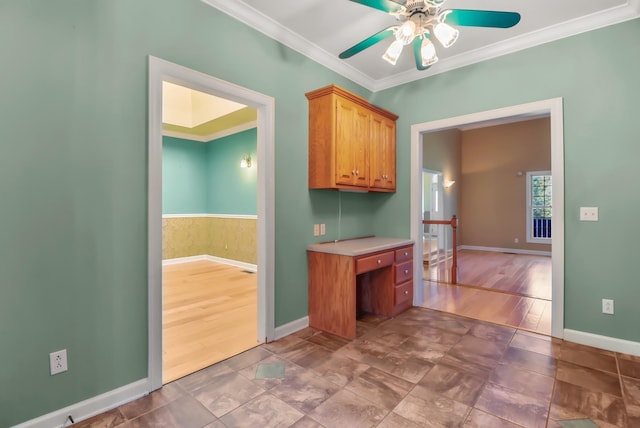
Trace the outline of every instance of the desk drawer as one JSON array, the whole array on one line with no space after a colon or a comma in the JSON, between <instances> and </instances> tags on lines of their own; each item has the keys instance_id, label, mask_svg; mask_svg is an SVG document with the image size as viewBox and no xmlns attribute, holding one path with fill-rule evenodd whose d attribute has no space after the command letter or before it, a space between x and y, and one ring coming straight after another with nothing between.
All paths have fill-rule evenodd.
<instances>
[{"instance_id":1,"label":"desk drawer","mask_svg":"<svg viewBox=\"0 0 640 428\"><path fill-rule=\"evenodd\" d=\"M399 249L395 250L395 259L396 263L408 260L412 260L413 256L413 246L409 246Z\"/></svg>"},{"instance_id":2,"label":"desk drawer","mask_svg":"<svg viewBox=\"0 0 640 428\"><path fill-rule=\"evenodd\" d=\"M356 259L356 274L359 274L370 271L380 268L392 265L394 262L394 251L389 251L389 252L377 254L377 255L363 257Z\"/></svg>"},{"instance_id":3,"label":"desk drawer","mask_svg":"<svg viewBox=\"0 0 640 428\"><path fill-rule=\"evenodd\" d=\"M399 264L395 265L395 283L398 284L413 278L413 261L412 260Z\"/></svg>"},{"instance_id":4,"label":"desk drawer","mask_svg":"<svg viewBox=\"0 0 640 428\"><path fill-rule=\"evenodd\" d=\"M412 301L413 297L413 283L414 282L410 281L404 284L394 287L395 294L394 297L394 305L398 305L404 303L408 301Z\"/></svg>"}]
</instances>

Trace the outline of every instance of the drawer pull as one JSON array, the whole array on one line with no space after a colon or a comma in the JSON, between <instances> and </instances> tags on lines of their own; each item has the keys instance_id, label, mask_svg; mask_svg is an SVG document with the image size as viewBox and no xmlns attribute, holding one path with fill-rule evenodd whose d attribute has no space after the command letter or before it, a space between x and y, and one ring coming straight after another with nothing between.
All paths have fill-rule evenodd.
<instances>
[{"instance_id":1,"label":"drawer pull","mask_svg":"<svg viewBox=\"0 0 640 428\"><path fill-rule=\"evenodd\" d=\"M404 293L406 295L410 294L409 293L409 290L405 290Z\"/></svg>"},{"instance_id":2,"label":"drawer pull","mask_svg":"<svg viewBox=\"0 0 640 428\"><path fill-rule=\"evenodd\" d=\"M377 262L379 264L381 264L381 259L378 259Z\"/></svg>"},{"instance_id":3,"label":"drawer pull","mask_svg":"<svg viewBox=\"0 0 640 428\"><path fill-rule=\"evenodd\" d=\"M406 256L408 256L409 254L406 250L404 254Z\"/></svg>"},{"instance_id":4,"label":"drawer pull","mask_svg":"<svg viewBox=\"0 0 640 428\"><path fill-rule=\"evenodd\" d=\"M404 271L405 275L408 275L409 274L409 270L405 269Z\"/></svg>"}]
</instances>

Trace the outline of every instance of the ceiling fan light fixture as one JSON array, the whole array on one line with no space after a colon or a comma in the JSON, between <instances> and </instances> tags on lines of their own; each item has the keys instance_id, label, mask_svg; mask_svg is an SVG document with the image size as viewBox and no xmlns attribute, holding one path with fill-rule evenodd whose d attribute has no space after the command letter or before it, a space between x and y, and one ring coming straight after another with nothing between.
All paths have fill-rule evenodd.
<instances>
[{"instance_id":1,"label":"ceiling fan light fixture","mask_svg":"<svg viewBox=\"0 0 640 428\"><path fill-rule=\"evenodd\" d=\"M389 47L385 52L382 58L391 64L395 65L399 57L402 52L403 47L403 43L397 40L395 40Z\"/></svg>"},{"instance_id":2,"label":"ceiling fan light fixture","mask_svg":"<svg viewBox=\"0 0 640 428\"><path fill-rule=\"evenodd\" d=\"M395 33L396 40L406 46L410 44L414 40L416 31L416 24L410 20L406 20L403 24L399 26Z\"/></svg>"},{"instance_id":3,"label":"ceiling fan light fixture","mask_svg":"<svg viewBox=\"0 0 640 428\"><path fill-rule=\"evenodd\" d=\"M426 37L423 37L423 39L420 54L421 52L421 59L423 67L427 67L436 63L438 59L434 44Z\"/></svg>"},{"instance_id":4,"label":"ceiling fan light fixture","mask_svg":"<svg viewBox=\"0 0 640 428\"><path fill-rule=\"evenodd\" d=\"M459 35L459 31L453 27L443 22L440 22L434 26L433 30L434 34L443 47L447 48L454 44L457 39Z\"/></svg>"}]
</instances>

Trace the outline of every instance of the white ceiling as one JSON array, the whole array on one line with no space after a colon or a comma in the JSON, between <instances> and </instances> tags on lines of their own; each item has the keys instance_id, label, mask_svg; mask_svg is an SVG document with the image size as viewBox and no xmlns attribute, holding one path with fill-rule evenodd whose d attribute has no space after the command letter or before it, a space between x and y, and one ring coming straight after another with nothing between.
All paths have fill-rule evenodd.
<instances>
[{"instance_id":1,"label":"white ceiling","mask_svg":"<svg viewBox=\"0 0 640 428\"><path fill-rule=\"evenodd\" d=\"M396 23L395 17L381 11L347 0L201 0L220 10L372 91L381 90L498 56L634 18L640 16L640 0L447 0L442 9L471 9L519 12L522 20L510 29L459 27L460 35L457 42L447 50L437 45L439 61L427 70L421 71L416 70L412 52L407 48L394 67L380 58L391 41L386 39L346 60L337 58L340 53L366 38ZM395 0L403 4L407 0Z\"/></svg>"}]
</instances>

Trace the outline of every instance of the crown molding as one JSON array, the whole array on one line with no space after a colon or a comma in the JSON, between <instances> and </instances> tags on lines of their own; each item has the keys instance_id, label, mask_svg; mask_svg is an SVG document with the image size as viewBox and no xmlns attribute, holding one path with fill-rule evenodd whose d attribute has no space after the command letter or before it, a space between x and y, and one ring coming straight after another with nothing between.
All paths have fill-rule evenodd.
<instances>
[{"instance_id":1,"label":"crown molding","mask_svg":"<svg viewBox=\"0 0 640 428\"><path fill-rule=\"evenodd\" d=\"M201 0L202 2L211 6L290 48L369 90L373 90L375 86L375 80L306 39L257 10L241 1L215 0Z\"/></svg>"},{"instance_id":2,"label":"crown molding","mask_svg":"<svg viewBox=\"0 0 640 428\"><path fill-rule=\"evenodd\" d=\"M217 132L204 136L176 131L167 130L163 130L162 135L172 137L184 139L201 142L208 142L228 136L251 129L256 128L257 126L257 121L250 121L250 122L225 129L225 130Z\"/></svg>"},{"instance_id":3,"label":"crown molding","mask_svg":"<svg viewBox=\"0 0 640 428\"><path fill-rule=\"evenodd\" d=\"M373 92L390 88L469 65L554 41L560 39L633 19L640 16L640 0L628 0L626 4L578 18L515 37L439 61L437 65L425 71L410 70L382 79L375 80L265 15L241 1L211 0L200 0L205 3L244 23L254 29L279 42Z\"/></svg>"}]
</instances>

